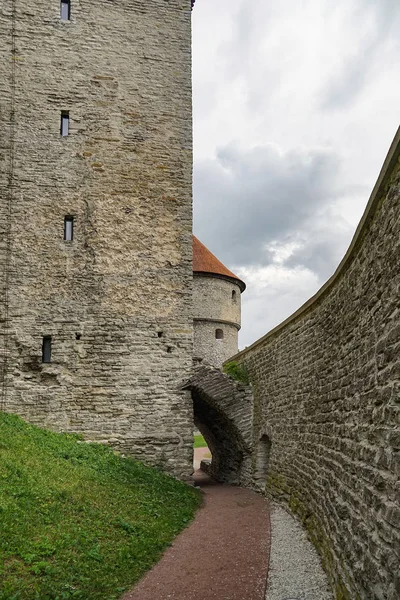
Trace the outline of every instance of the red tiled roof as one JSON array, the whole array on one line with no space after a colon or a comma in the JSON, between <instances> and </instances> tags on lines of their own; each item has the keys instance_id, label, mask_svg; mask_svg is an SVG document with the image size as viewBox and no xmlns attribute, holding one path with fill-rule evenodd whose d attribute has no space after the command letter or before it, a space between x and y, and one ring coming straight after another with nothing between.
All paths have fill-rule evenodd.
<instances>
[{"instance_id":1,"label":"red tiled roof","mask_svg":"<svg viewBox=\"0 0 400 600\"><path fill-rule=\"evenodd\" d=\"M245 287L245 283L241 280L210 252L207 247L203 244L193 235L193 272L208 273L216 275L221 275L236 280L243 293Z\"/></svg>"}]
</instances>

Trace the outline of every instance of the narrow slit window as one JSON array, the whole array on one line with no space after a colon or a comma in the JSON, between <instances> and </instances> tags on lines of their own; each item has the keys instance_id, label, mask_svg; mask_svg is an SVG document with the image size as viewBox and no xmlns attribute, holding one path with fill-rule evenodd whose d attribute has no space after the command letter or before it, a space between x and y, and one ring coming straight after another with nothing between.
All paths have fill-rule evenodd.
<instances>
[{"instance_id":1,"label":"narrow slit window","mask_svg":"<svg viewBox=\"0 0 400 600\"><path fill-rule=\"evenodd\" d=\"M237 294L235 290L232 290L232 300L235 304L237 299Z\"/></svg>"},{"instance_id":2,"label":"narrow slit window","mask_svg":"<svg viewBox=\"0 0 400 600\"><path fill-rule=\"evenodd\" d=\"M224 334L222 329L216 329L215 334L216 339L220 340L224 338Z\"/></svg>"},{"instance_id":3,"label":"narrow slit window","mask_svg":"<svg viewBox=\"0 0 400 600\"><path fill-rule=\"evenodd\" d=\"M61 0L60 5L60 14L61 20L70 20L71 7L71 3L70 0Z\"/></svg>"},{"instance_id":4,"label":"narrow slit window","mask_svg":"<svg viewBox=\"0 0 400 600\"><path fill-rule=\"evenodd\" d=\"M60 132L61 136L68 136L69 134L69 112L67 111L61 111L61 119Z\"/></svg>"},{"instance_id":5,"label":"narrow slit window","mask_svg":"<svg viewBox=\"0 0 400 600\"><path fill-rule=\"evenodd\" d=\"M74 230L74 217L72 216L65 216L64 221L64 241L71 241L73 240Z\"/></svg>"},{"instance_id":6,"label":"narrow slit window","mask_svg":"<svg viewBox=\"0 0 400 600\"><path fill-rule=\"evenodd\" d=\"M42 346L42 362L45 363L50 363L51 361L51 348L52 340L51 336L45 336L43 337Z\"/></svg>"}]
</instances>

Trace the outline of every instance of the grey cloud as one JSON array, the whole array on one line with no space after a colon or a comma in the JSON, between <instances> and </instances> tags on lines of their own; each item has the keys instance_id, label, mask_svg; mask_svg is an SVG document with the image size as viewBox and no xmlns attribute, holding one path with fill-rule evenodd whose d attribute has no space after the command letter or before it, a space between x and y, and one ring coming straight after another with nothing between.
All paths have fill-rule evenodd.
<instances>
[{"instance_id":1,"label":"grey cloud","mask_svg":"<svg viewBox=\"0 0 400 600\"><path fill-rule=\"evenodd\" d=\"M307 268L315 273L318 277L320 281L325 281L331 276L343 257L345 250L349 243L351 234L353 230L346 222L341 222L340 217L332 218L332 227L328 224L317 228L311 224L309 234L299 243L299 247L293 253L284 263L285 266L290 268L301 267ZM327 220L330 218L326 215Z\"/></svg>"},{"instance_id":2,"label":"grey cloud","mask_svg":"<svg viewBox=\"0 0 400 600\"><path fill-rule=\"evenodd\" d=\"M355 36L352 56L348 57L337 73L330 73L330 83L321 95L321 101L320 105L322 109L335 109L347 106L357 98L371 78L374 65L380 70L382 66L379 61L380 54L383 46L390 40L391 43L399 44L400 12L400 3L396 0L360 0L357 7L352 16L353 26L356 33L362 20L372 16L375 25L369 36L361 37Z\"/></svg>"},{"instance_id":3,"label":"grey cloud","mask_svg":"<svg viewBox=\"0 0 400 600\"><path fill-rule=\"evenodd\" d=\"M349 106L383 67L381 56L386 44L399 44L400 14L400 2L396 0L356 0L350 3L346 0L337 0L334 6L330 0L319 0L318 4L322 5L327 22L334 13L342 9L346 15L346 24L354 32L351 50L337 69L328 73L327 83L316 98L320 108L324 110ZM291 5L297 4L296 0L278 6L270 0L257 0L251 3L243 2L235 17L231 39L220 46L220 52L224 65L224 77L230 80L240 77L245 83L244 88L250 110L259 110L269 95L278 93L283 79L288 77L279 61L279 55L271 54L270 60L257 60L262 44L280 28L285 26L284 14L291 10ZM368 29L369 35L362 35L363 25L371 22L373 26ZM335 55L338 49L332 46L331 51Z\"/></svg>"},{"instance_id":4,"label":"grey cloud","mask_svg":"<svg viewBox=\"0 0 400 600\"><path fill-rule=\"evenodd\" d=\"M253 9L244 3L238 10L234 23L231 40L222 44L220 48L220 53L223 58L224 70L227 77L232 78L241 75L248 70L254 59L252 51L255 38L255 25Z\"/></svg>"},{"instance_id":5,"label":"grey cloud","mask_svg":"<svg viewBox=\"0 0 400 600\"><path fill-rule=\"evenodd\" d=\"M242 151L236 146L231 144L218 151L216 159L201 162L195 166L195 230L200 239L224 262L232 266L264 266L274 262L273 244L297 243L298 250L287 260L287 265L306 266L323 278L333 267L348 240L350 229L342 219L332 215L330 208L338 194L337 175L339 168L339 159L335 153L321 150L294 150L282 155L272 146L257 147L248 151Z\"/></svg>"},{"instance_id":6,"label":"grey cloud","mask_svg":"<svg viewBox=\"0 0 400 600\"><path fill-rule=\"evenodd\" d=\"M229 81L241 80L243 84L242 91L249 111L260 111L265 110L265 105L269 98L279 92L280 86L285 74L282 70L280 62L276 59L276 55L271 55L269 61L264 57L260 60L261 47L271 33L275 31L279 23L279 10L271 0L260 0L250 3L244 0L236 15L233 25L231 39L220 46L221 63L223 67L223 78Z\"/></svg>"}]
</instances>

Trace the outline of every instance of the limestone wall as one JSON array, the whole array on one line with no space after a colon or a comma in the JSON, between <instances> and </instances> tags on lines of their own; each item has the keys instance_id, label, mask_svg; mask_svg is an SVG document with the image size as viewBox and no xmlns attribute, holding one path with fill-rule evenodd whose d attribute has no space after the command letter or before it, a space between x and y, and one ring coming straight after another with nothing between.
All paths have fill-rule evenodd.
<instances>
[{"instance_id":1,"label":"limestone wall","mask_svg":"<svg viewBox=\"0 0 400 600\"><path fill-rule=\"evenodd\" d=\"M194 358L196 362L199 358L209 364L220 367L238 348L238 330L236 326L226 322L217 322L203 321L195 319L194 324ZM216 328L223 330L223 339L217 339L216 337Z\"/></svg>"},{"instance_id":2,"label":"limestone wall","mask_svg":"<svg viewBox=\"0 0 400 600\"><path fill-rule=\"evenodd\" d=\"M195 300L195 318L210 319L214 321L227 321L236 324L240 329L241 317L241 294L239 285L221 276L214 276L194 273L194 277L193 292Z\"/></svg>"},{"instance_id":3,"label":"limestone wall","mask_svg":"<svg viewBox=\"0 0 400 600\"><path fill-rule=\"evenodd\" d=\"M399 132L390 151L362 221L349 251L336 273L319 293L283 324L234 358L249 368L255 398L254 413L254 445L260 440L267 450L267 491L287 504L300 516L319 550L332 580L338 599L394 600L400 597L399 557L400 541L400 431L399 427L400 379L400 139Z\"/></svg>"},{"instance_id":4,"label":"limestone wall","mask_svg":"<svg viewBox=\"0 0 400 600\"><path fill-rule=\"evenodd\" d=\"M60 21L60 2L9 0L0 3L0 214L1 360L5 375L0 406L33 422L59 429L84 432L91 439L108 441L137 457L159 464L180 477L191 473L192 433L192 401L180 388L192 364L192 225L191 202L192 155L191 111L191 0L102 0L94 3L71 0L71 21ZM52 336L52 363L42 364L42 336ZM74 216L74 240L67 242L63 239L64 216ZM60 136L60 111L69 111L70 136Z\"/></svg>"}]
</instances>

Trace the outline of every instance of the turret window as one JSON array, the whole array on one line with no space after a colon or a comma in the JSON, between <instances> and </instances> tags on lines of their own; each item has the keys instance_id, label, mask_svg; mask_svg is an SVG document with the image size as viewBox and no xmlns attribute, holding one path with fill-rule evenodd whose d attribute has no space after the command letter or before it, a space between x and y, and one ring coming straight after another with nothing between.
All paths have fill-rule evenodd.
<instances>
[{"instance_id":1,"label":"turret window","mask_svg":"<svg viewBox=\"0 0 400 600\"><path fill-rule=\"evenodd\" d=\"M216 329L215 334L215 338L219 340L222 340L224 338L224 334L222 329Z\"/></svg>"},{"instance_id":2,"label":"turret window","mask_svg":"<svg viewBox=\"0 0 400 600\"><path fill-rule=\"evenodd\" d=\"M232 300L235 304L237 300L237 292L234 290L232 290Z\"/></svg>"}]
</instances>

